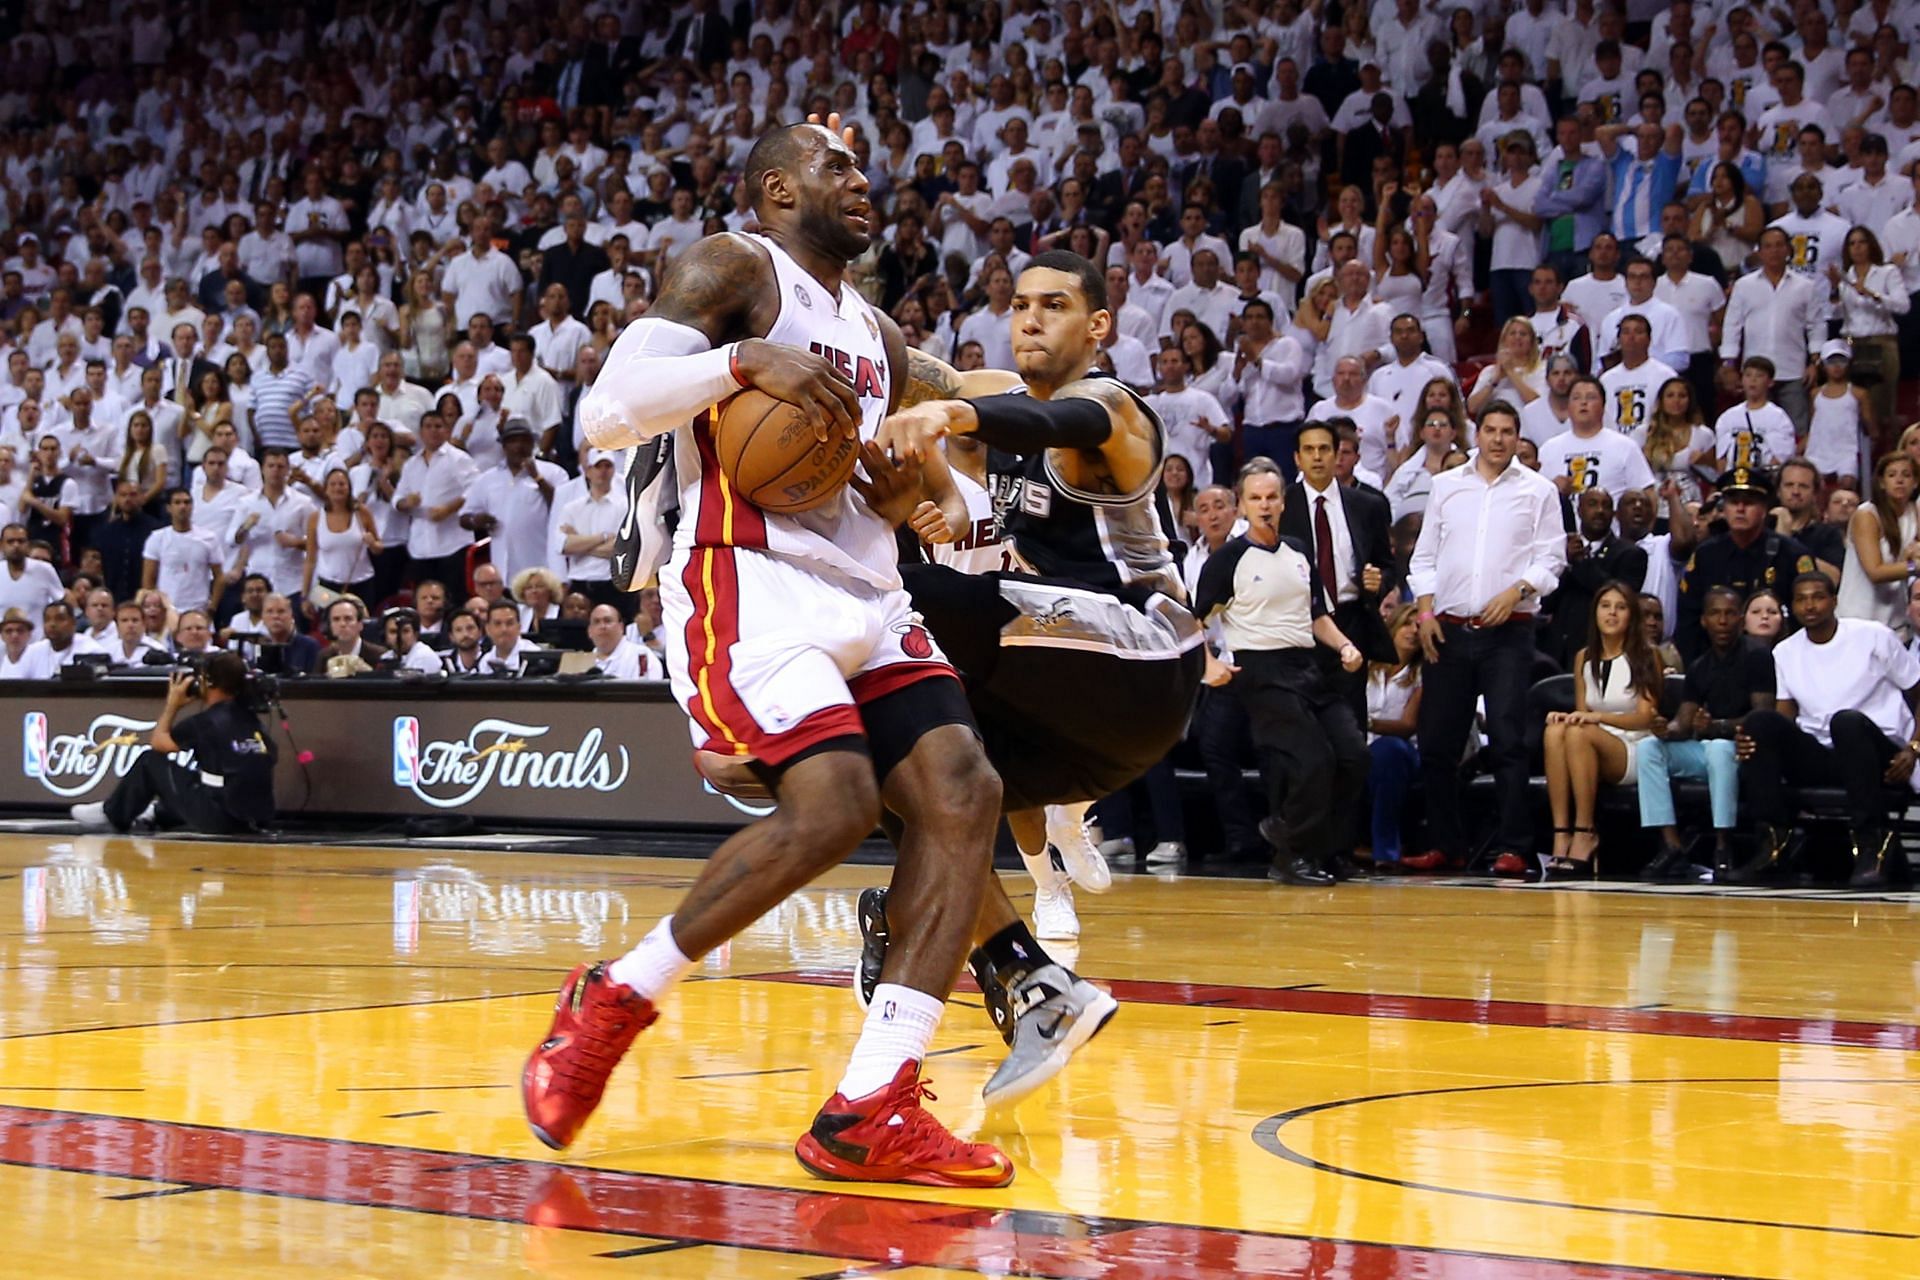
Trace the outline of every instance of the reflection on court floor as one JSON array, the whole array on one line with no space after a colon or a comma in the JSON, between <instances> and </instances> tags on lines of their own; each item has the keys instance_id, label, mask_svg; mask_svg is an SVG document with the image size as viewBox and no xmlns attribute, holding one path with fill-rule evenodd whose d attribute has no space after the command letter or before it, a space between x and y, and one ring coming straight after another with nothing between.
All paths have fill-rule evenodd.
<instances>
[{"instance_id":1,"label":"reflection on court floor","mask_svg":"<svg viewBox=\"0 0 1920 1280\"><path fill-rule=\"evenodd\" d=\"M1114 988L1123 1012L1056 1083L1010 1112L988 1112L978 1094L1003 1049L971 990L956 994L928 1067L944 1120L1002 1145L1020 1166L1014 1185L996 1193L860 1187L814 1182L793 1161L790 1146L834 1083L860 1023L844 981L857 941L854 896L884 872L848 867L784 904L702 965L616 1074L605 1103L574 1148L558 1158L530 1137L518 1112L517 1071L570 964L627 948L685 889L693 863L569 855L71 839L0 836L0 1218L9 1238L7 1274L776 1277L1015 1275L1100 1280L1302 1275L1327 1277L1896 1276L1920 1274L1920 1090L1914 1014L1920 945L1911 901L1390 884L1302 892L1250 882L1121 878L1110 896L1081 898L1080 970Z\"/></svg>"}]
</instances>

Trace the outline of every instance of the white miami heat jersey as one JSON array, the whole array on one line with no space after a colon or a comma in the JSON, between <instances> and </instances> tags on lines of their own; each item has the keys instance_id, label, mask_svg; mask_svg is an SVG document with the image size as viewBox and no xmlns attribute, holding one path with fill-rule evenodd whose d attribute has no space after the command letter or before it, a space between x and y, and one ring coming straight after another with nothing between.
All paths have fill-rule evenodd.
<instances>
[{"instance_id":1,"label":"white miami heat jersey","mask_svg":"<svg viewBox=\"0 0 1920 1280\"><path fill-rule=\"evenodd\" d=\"M675 535L674 556L681 560L694 547L734 547L756 550L798 563L814 575L851 581L884 591L900 587L897 546L892 529L870 510L850 484L823 506L798 515L771 514L742 500L722 473L714 454L711 409L697 416L689 429L677 434L675 459L680 489L681 516ZM867 302L845 281L837 299L772 240L758 234L748 236L771 257L780 301L778 316L764 338L822 355L850 380L860 404L859 441L872 440L887 412L892 377L879 324Z\"/></svg>"},{"instance_id":2,"label":"white miami heat jersey","mask_svg":"<svg viewBox=\"0 0 1920 1280\"><path fill-rule=\"evenodd\" d=\"M933 563L951 567L963 573L977 574L1014 569L1016 565L1011 544L1002 540L993 498L987 489L951 465L949 469L956 488L966 501L969 519L967 528L955 542L930 546Z\"/></svg>"}]
</instances>

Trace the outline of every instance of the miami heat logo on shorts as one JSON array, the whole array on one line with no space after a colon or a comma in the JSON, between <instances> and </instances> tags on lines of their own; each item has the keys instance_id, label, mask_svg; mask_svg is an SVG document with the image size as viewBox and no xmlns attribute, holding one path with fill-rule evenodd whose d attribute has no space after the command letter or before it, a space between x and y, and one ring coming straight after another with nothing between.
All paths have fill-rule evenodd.
<instances>
[{"instance_id":1,"label":"miami heat logo on shorts","mask_svg":"<svg viewBox=\"0 0 1920 1280\"><path fill-rule=\"evenodd\" d=\"M929 632L919 623L905 623L894 626L893 631L902 636L901 647L902 651L911 658L923 660L933 658L934 649Z\"/></svg>"}]
</instances>

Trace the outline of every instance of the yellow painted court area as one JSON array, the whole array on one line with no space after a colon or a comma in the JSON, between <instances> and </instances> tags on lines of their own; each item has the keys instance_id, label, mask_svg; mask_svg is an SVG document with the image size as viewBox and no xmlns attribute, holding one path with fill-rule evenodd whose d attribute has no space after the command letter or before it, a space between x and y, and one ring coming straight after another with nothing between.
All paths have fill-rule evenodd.
<instances>
[{"instance_id":1,"label":"yellow painted court area","mask_svg":"<svg viewBox=\"0 0 1920 1280\"><path fill-rule=\"evenodd\" d=\"M606 1101L574 1149L556 1156L530 1137L518 1109L517 1074L572 963L620 954L673 905L697 864L669 859L11 836L0 846L0 1273L28 1276L553 1276L756 1277L1031 1275L1098 1278L1299 1275L1370 1278L1631 1276L1892 1277L1920 1275L1920 921L1910 900L1379 883L1314 892L1245 881L1120 878L1109 896L1080 895L1080 972L1114 986L1122 1013L1053 1085L1009 1112L988 1113L978 1095L1003 1049L970 991L955 996L926 1071L950 1126L1002 1144L1020 1168L1014 1185L996 1193L852 1187L808 1178L790 1148L838 1077L861 1020L843 981L859 944L853 897L885 871L845 867L703 962L616 1073Z\"/></svg>"}]
</instances>

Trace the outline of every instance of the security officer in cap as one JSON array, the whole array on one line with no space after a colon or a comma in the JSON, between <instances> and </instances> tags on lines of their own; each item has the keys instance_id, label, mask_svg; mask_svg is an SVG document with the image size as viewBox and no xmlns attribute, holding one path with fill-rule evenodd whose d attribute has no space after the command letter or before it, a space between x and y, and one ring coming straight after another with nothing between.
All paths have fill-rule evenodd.
<instances>
[{"instance_id":1,"label":"security officer in cap","mask_svg":"<svg viewBox=\"0 0 1920 1280\"><path fill-rule=\"evenodd\" d=\"M1722 475L1717 482L1728 529L1703 540L1685 567L1679 586L1679 615L1674 639L1689 661L1704 651L1706 641L1701 621L1704 598L1709 589L1723 585L1739 592L1743 599L1766 587L1785 595L1798 574L1815 570L1814 557L1796 537L1774 531L1767 520L1773 501L1771 475L1763 469L1738 467Z\"/></svg>"}]
</instances>

